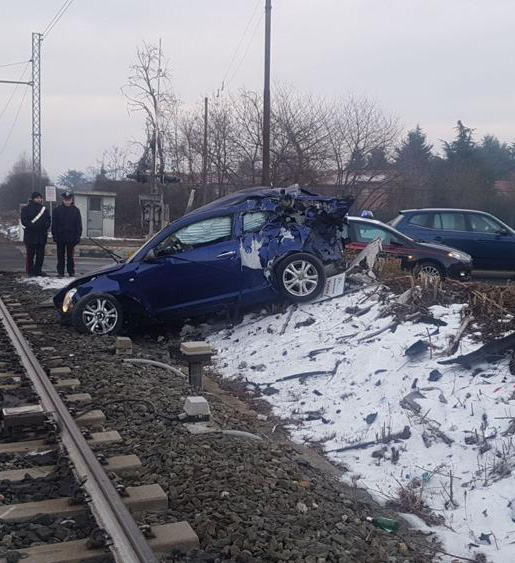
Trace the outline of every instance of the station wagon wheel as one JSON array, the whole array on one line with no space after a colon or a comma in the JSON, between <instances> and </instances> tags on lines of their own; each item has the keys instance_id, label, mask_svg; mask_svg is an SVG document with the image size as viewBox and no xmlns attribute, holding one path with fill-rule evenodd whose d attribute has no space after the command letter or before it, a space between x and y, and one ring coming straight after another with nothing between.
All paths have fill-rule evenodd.
<instances>
[{"instance_id":1,"label":"station wagon wheel","mask_svg":"<svg viewBox=\"0 0 515 563\"><path fill-rule=\"evenodd\" d=\"M437 264L433 262L421 262L417 264L414 270L414 275L419 278L425 278L431 281L440 281L445 278L445 274L442 268Z\"/></svg>"},{"instance_id":2,"label":"station wagon wheel","mask_svg":"<svg viewBox=\"0 0 515 563\"><path fill-rule=\"evenodd\" d=\"M123 313L119 303L113 296L106 294L88 295L78 302L74 308L72 314L72 320L74 325L80 332L98 335L104 335L115 334L121 325L123 320Z\"/></svg>"},{"instance_id":3,"label":"station wagon wheel","mask_svg":"<svg viewBox=\"0 0 515 563\"><path fill-rule=\"evenodd\" d=\"M311 300L319 296L322 292L325 286L326 276L324 268L322 264L315 256L305 253L298 253L285 258L278 266L276 274L277 283L282 294L290 300L298 302L303 302Z\"/></svg>"}]
</instances>

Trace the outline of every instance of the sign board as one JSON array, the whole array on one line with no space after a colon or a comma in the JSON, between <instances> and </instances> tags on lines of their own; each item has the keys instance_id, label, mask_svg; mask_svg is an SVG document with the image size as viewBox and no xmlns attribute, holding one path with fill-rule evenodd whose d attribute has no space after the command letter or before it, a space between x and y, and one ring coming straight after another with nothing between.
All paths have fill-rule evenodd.
<instances>
[{"instance_id":1,"label":"sign board","mask_svg":"<svg viewBox=\"0 0 515 563\"><path fill-rule=\"evenodd\" d=\"M314 300L314 303L326 300L327 299L340 296L344 294L345 289L345 285L346 273L344 272L327 278L325 286L324 291L321 296Z\"/></svg>"},{"instance_id":2,"label":"sign board","mask_svg":"<svg viewBox=\"0 0 515 563\"><path fill-rule=\"evenodd\" d=\"M48 202L56 202L56 187L54 186L46 186L45 189L45 200Z\"/></svg>"}]
</instances>

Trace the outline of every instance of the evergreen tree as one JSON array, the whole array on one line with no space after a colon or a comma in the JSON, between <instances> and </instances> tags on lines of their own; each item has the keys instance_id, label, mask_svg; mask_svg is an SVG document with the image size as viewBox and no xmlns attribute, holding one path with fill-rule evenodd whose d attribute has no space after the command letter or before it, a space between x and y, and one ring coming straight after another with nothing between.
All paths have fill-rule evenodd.
<instances>
[{"instance_id":1,"label":"evergreen tree","mask_svg":"<svg viewBox=\"0 0 515 563\"><path fill-rule=\"evenodd\" d=\"M396 168L401 172L410 172L414 170L423 171L427 170L433 157L432 149L432 145L428 144L426 136L418 124L416 128L408 132L407 136L403 141L400 148L396 149L396 155L394 163Z\"/></svg>"},{"instance_id":2,"label":"evergreen tree","mask_svg":"<svg viewBox=\"0 0 515 563\"><path fill-rule=\"evenodd\" d=\"M456 129L457 133L455 139L451 142L444 142L444 150L446 158L436 179L435 206L461 207L483 209L490 204L495 197L495 193L492 188L493 182L487 171L479 149L473 138L473 129L467 127L459 120Z\"/></svg>"},{"instance_id":3,"label":"evergreen tree","mask_svg":"<svg viewBox=\"0 0 515 563\"><path fill-rule=\"evenodd\" d=\"M359 148L355 148L352 153L348 165L348 169L352 171L358 171L366 169L367 161L362 150Z\"/></svg>"},{"instance_id":4,"label":"evergreen tree","mask_svg":"<svg viewBox=\"0 0 515 563\"><path fill-rule=\"evenodd\" d=\"M492 135L485 135L478 149L480 157L482 160L489 176L493 181L498 180L507 179L515 169L515 155L511 147L505 143L501 143L498 138Z\"/></svg>"},{"instance_id":5,"label":"evergreen tree","mask_svg":"<svg viewBox=\"0 0 515 563\"><path fill-rule=\"evenodd\" d=\"M427 137L418 124L415 129L409 131L406 137L402 142L401 146L397 149L393 167L398 174L397 183L398 195L398 199L402 201L402 206L412 206L423 207L429 204L432 185L432 164L434 161L434 156L432 152L432 146L427 141Z\"/></svg>"},{"instance_id":6,"label":"evergreen tree","mask_svg":"<svg viewBox=\"0 0 515 563\"><path fill-rule=\"evenodd\" d=\"M366 166L367 169L373 171L382 171L390 169L390 164L387 158L386 153L383 147L377 147L373 148L368 156Z\"/></svg>"}]
</instances>

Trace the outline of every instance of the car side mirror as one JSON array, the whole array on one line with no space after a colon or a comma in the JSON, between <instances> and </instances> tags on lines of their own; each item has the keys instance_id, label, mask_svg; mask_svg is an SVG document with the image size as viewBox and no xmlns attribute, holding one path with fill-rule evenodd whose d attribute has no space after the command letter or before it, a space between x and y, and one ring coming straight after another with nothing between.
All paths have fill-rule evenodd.
<instances>
[{"instance_id":1,"label":"car side mirror","mask_svg":"<svg viewBox=\"0 0 515 563\"><path fill-rule=\"evenodd\" d=\"M502 236L506 236L510 233L505 229L500 229L497 233L498 235Z\"/></svg>"},{"instance_id":2,"label":"car side mirror","mask_svg":"<svg viewBox=\"0 0 515 563\"><path fill-rule=\"evenodd\" d=\"M146 255L144 259L144 262L149 263L154 263L157 261L157 257L154 251L154 249L150 249Z\"/></svg>"}]
</instances>

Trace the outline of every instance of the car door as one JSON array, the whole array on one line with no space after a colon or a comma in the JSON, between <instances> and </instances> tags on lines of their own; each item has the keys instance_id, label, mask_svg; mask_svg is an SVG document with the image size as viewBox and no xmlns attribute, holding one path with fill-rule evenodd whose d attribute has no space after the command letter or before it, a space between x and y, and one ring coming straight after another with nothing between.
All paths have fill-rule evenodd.
<instances>
[{"instance_id":1,"label":"car door","mask_svg":"<svg viewBox=\"0 0 515 563\"><path fill-rule=\"evenodd\" d=\"M434 214L433 221L434 236L433 237L434 242L458 249L470 254L474 257L474 266L475 264L475 253L474 236L468 229L466 214L460 211L441 211Z\"/></svg>"},{"instance_id":2,"label":"car door","mask_svg":"<svg viewBox=\"0 0 515 563\"><path fill-rule=\"evenodd\" d=\"M381 225L357 221L350 221L350 236L351 242L346 244L346 248L357 250L361 250L375 239L380 238L382 242L382 255L402 259L411 252L405 241L387 228Z\"/></svg>"},{"instance_id":3,"label":"car door","mask_svg":"<svg viewBox=\"0 0 515 563\"><path fill-rule=\"evenodd\" d=\"M474 266L479 269L502 270L515 270L515 236L506 229L502 224L498 222L492 217L478 213L469 213L467 216L470 230L474 237L475 252L474 257Z\"/></svg>"},{"instance_id":4,"label":"car door","mask_svg":"<svg viewBox=\"0 0 515 563\"><path fill-rule=\"evenodd\" d=\"M159 318L217 310L239 299L241 280L241 262L239 252L239 243L235 236L233 227L234 217L226 214L201 220L180 228L172 233L154 248L154 257L151 263L145 261L141 262L134 283L139 294L153 315Z\"/></svg>"}]
</instances>

